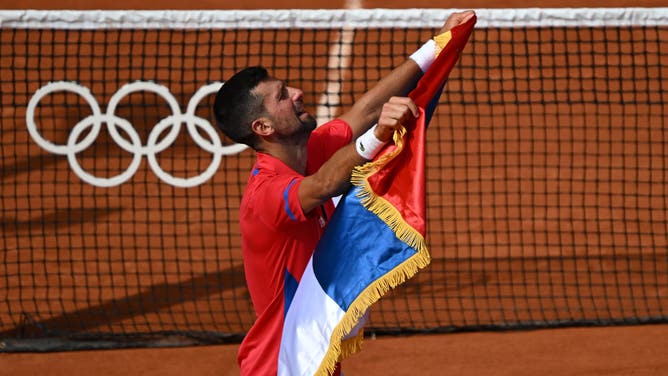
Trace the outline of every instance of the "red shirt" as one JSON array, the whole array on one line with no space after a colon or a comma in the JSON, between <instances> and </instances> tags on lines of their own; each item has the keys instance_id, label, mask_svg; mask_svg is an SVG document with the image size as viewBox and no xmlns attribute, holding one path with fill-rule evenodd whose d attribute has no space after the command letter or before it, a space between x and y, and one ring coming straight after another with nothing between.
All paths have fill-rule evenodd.
<instances>
[{"instance_id":1,"label":"red shirt","mask_svg":"<svg viewBox=\"0 0 668 376\"><path fill-rule=\"evenodd\" d=\"M244 265L246 281L257 317L256 321L244 339L239 349L238 360L242 375L264 376L276 374L284 313L284 286L287 278L299 281L329 218L333 212L334 206L331 200L309 213L303 213L298 197L298 190L304 176L293 170L277 158L259 152L241 202L240 219ZM348 124L338 118L315 129L308 140L306 176L313 174L339 149L351 141L352 133Z\"/></svg>"}]
</instances>

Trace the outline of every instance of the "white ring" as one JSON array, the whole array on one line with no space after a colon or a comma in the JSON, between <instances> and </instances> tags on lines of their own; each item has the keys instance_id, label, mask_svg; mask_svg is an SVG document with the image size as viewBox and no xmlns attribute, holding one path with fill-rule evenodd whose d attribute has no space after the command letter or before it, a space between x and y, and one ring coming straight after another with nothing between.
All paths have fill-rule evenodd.
<instances>
[{"instance_id":1,"label":"white ring","mask_svg":"<svg viewBox=\"0 0 668 376\"><path fill-rule=\"evenodd\" d=\"M101 127L102 117L99 105L88 89L73 82L61 82L51 82L37 90L29 102L26 111L26 125L30 134L37 144L46 150L54 154L65 155L72 153L77 153L91 145L97 137ZM56 91L68 91L76 93L80 95L87 101L91 108L92 112L92 121L93 127L91 131L80 144L77 144L75 149L71 149L66 145L57 145L43 138L37 129L34 119L34 113L37 105L43 97Z\"/></svg>"}]
</instances>

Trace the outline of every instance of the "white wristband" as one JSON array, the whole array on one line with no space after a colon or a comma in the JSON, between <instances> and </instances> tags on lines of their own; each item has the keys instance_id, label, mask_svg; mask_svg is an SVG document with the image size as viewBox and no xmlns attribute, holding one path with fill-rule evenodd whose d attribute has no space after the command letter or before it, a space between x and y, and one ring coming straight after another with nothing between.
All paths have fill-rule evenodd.
<instances>
[{"instance_id":1,"label":"white wristband","mask_svg":"<svg viewBox=\"0 0 668 376\"><path fill-rule=\"evenodd\" d=\"M377 125L376 124L366 132L357 138L356 143L356 149L358 154L364 158L368 160L372 160L376 155L383 147L387 143L378 139L375 135L374 131Z\"/></svg>"},{"instance_id":2,"label":"white wristband","mask_svg":"<svg viewBox=\"0 0 668 376\"><path fill-rule=\"evenodd\" d=\"M410 59L414 60L421 69L423 73L427 71L436 58L436 50L437 46L436 42L432 39L423 44L422 48L421 47L410 56Z\"/></svg>"}]
</instances>

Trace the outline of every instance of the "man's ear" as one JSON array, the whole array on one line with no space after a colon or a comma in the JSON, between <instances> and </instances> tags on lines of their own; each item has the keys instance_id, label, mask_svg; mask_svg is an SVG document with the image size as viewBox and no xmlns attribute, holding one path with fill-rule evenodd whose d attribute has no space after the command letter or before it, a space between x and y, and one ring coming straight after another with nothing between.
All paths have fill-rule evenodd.
<instances>
[{"instance_id":1,"label":"man's ear","mask_svg":"<svg viewBox=\"0 0 668 376\"><path fill-rule=\"evenodd\" d=\"M265 117L261 117L254 120L251 125L251 128L254 133L260 136L271 136L274 132L273 124L270 119Z\"/></svg>"}]
</instances>

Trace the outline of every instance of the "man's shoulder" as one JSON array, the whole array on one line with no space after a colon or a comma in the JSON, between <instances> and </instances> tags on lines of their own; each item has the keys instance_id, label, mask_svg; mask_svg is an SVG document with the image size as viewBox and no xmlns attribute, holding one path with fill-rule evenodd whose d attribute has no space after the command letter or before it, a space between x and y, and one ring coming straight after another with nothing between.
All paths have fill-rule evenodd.
<instances>
[{"instance_id":1,"label":"man's shoulder","mask_svg":"<svg viewBox=\"0 0 668 376\"><path fill-rule=\"evenodd\" d=\"M315 129L313 133L318 134L330 133L335 132L346 132L351 129L349 125L346 121L336 118L322 124Z\"/></svg>"},{"instance_id":2,"label":"man's shoulder","mask_svg":"<svg viewBox=\"0 0 668 376\"><path fill-rule=\"evenodd\" d=\"M352 131L348 123L341 119L336 118L325 123L319 126L313 131L309 140L309 148L316 144L320 144L321 147L331 146L330 143L336 144L336 148L340 147L340 144L348 142L352 136Z\"/></svg>"}]
</instances>

